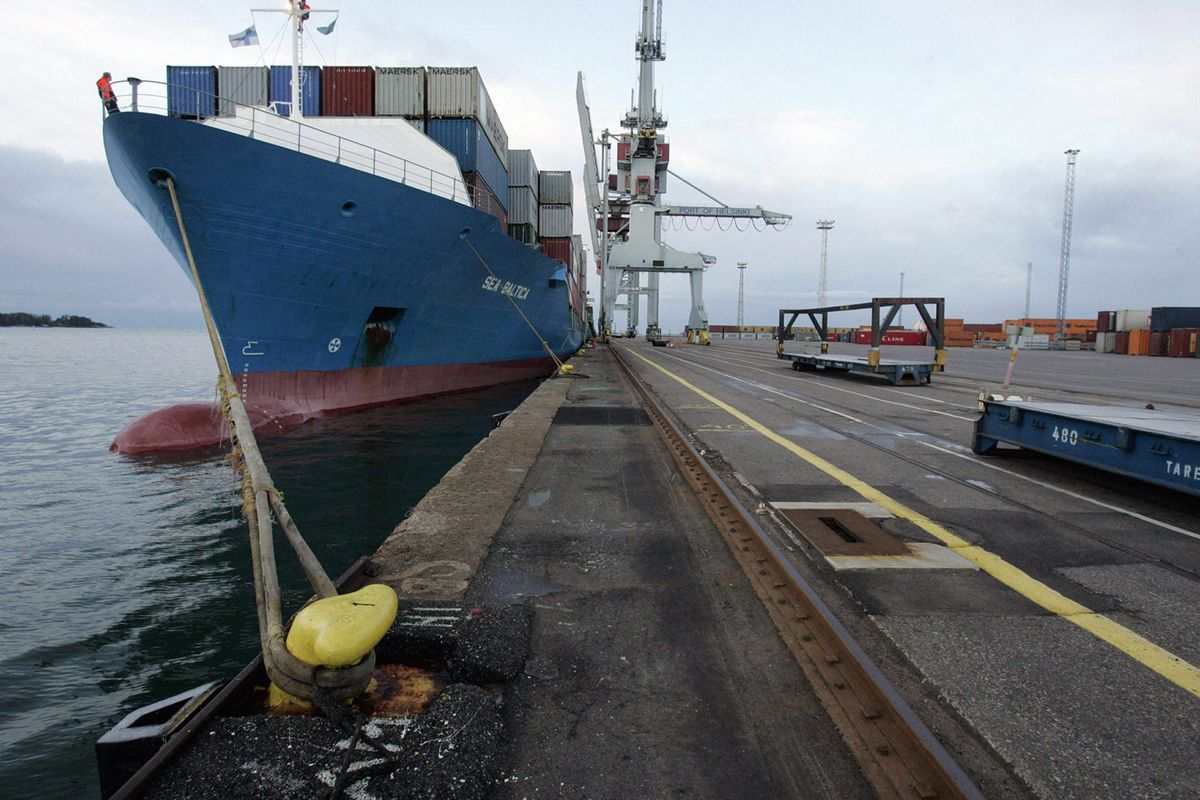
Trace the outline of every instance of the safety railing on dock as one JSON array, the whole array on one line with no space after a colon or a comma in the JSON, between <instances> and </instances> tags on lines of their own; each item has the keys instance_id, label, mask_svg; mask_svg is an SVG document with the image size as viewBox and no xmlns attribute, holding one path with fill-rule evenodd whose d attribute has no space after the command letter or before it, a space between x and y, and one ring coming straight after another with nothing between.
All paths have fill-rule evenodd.
<instances>
[{"instance_id":1,"label":"safety railing on dock","mask_svg":"<svg viewBox=\"0 0 1200 800\"><path fill-rule=\"evenodd\" d=\"M401 157L295 120L264 107L244 105L197 88L173 86L162 82L129 78L113 82L119 110L160 114L193 120L222 130L326 160L434 194L460 203L476 205L471 189L459 176L449 175ZM275 103L274 106L290 106L290 103Z\"/></svg>"}]
</instances>

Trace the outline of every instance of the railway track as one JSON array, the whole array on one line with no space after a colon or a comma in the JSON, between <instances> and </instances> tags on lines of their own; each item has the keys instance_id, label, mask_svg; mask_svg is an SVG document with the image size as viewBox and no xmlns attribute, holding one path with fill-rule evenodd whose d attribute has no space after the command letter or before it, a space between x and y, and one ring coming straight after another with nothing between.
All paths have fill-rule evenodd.
<instances>
[{"instance_id":1,"label":"railway track","mask_svg":"<svg viewBox=\"0 0 1200 800\"><path fill-rule=\"evenodd\" d=\"M797 660L879 798L982 798L982 794L802 577L785 554L690 443L614 348L614 354L671 454L745 572L779 630L780 635Z\"/></svg>"}]
</instances>

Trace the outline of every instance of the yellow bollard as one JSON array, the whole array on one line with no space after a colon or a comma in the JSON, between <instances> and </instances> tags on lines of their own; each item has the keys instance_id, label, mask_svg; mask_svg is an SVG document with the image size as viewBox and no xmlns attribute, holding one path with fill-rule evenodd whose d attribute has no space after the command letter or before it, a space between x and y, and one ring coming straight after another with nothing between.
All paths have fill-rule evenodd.
<instances>
[{"instance_id":1,"label":"yellow bollard","mask_svg":"<svg viewBox=\"0 0 1200 800\"><path fill-rule=\"evenodd\" d=\"M286 641L287 650L298 659L313 666L344 667L358 663L375 647L393 623L398 609L398 598L392 587L382 584L371 584L355 592L323 598L315 601L298 612L290 628ZM292 696L272 684L269 689L268 706L274 708L291 705L308 708L308 703Z\"/></svg>"}]
</instances>

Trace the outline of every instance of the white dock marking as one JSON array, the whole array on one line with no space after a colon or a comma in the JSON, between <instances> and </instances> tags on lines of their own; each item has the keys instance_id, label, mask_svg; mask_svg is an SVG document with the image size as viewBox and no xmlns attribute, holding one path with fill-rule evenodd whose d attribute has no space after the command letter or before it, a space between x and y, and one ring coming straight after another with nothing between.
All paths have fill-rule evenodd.
<instances>
[{"instance_id":1,"label":"white dock marking","mask_svg":"<svg viewBox=\"0 0 1200 800\"><path fill-rule=\"evenodd\" d=\"M782 510L847 510L854 511L867 518L892 518L892 514L877 504L870 502L803 502L781 501L770 503L774 508Z\"/></svg>"},{"instance_id":2,"label":"white dock marking","mask_svg":"<svg viewBox=\"0 0 1200 800\"><path fill-rule=\"evenodd\" d=\"M925 441L918 440L919 444L982 466L1038 485L1055 492L1066 495L1109 510L1114 511L1191 538L1200 540L1200 534L1148 516L1126 508L1101 501L1018 473L987 462L980 458L951 450Z\"/></svg>"},{"instance_id":3,"label":"white dock marking","mask_svg":"<svg viewBox=\"0 0 1200 800\"><path fill-rule=\"evenodd\" d=\"M944 545L930 542L906 542L905 546L911 551L904 555L875 555L869 556L825 555L827 562L837 571L895 569L946 569L978 571L979 567Z\"/></svg>"}]
</instances>

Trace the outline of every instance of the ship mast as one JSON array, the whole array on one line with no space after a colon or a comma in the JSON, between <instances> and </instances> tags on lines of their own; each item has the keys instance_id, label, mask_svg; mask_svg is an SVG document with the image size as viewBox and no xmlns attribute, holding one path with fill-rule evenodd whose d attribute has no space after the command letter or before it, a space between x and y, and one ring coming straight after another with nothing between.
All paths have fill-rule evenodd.
<instances>
[{"instance_id":1,"label":"ship mast","mask_svg":"<svg viewBox=\"0 0 1200 800\"><path fill-rule=\"evenodd\" d=\"M319 9L309 8L303 0L288 0L287 8L251 9L252 13L285 13L289 15L289 24L291 29L292 49L292 68L290 84L290 98L291 118L296 119L303 119L302 96L302 81L303 23L311 14L322 13L337 13L338 9L329 8Z\"/></svg>"},{"instance_id":2,"label":"ship mast","mask_svg":"<svg viewBox=\"0 0 1200 800\"><path fill-rule=\"evenodd\" d=\"M291 91L291 117L298 120L303 118L303 113L301 99L301 61L302 15L301 0L290 0L289 21L292 37L292 69L290 85Z\"/></svg>"}]
</instances>

